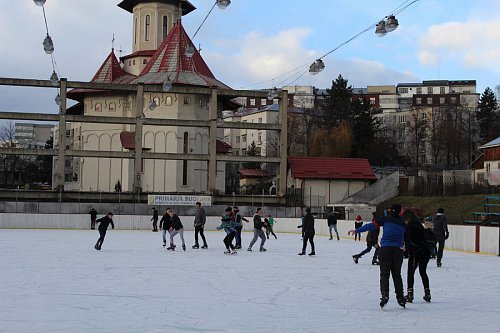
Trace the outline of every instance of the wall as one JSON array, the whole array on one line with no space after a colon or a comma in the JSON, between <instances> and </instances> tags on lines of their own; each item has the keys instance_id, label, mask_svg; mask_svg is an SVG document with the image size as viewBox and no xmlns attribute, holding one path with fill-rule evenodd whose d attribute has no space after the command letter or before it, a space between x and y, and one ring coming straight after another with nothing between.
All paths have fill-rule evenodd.
<instances>
[{"instance_id":1,"label":"wall","mask_svg":"<svg viewBox=\"0 0 500 333\"><path fill-rule=\"evenodd\" d=\"M0 213L0 229L18 228L23 229L35 228L46 229L90 229L90 219L88 214L30 214ZM476 243L478 243L480 252L486 254L499 255L499 228L493 227L449 225L450 236L446 243L446 249L471 252L475 252ZM148 230L152 229L151 216L123 215L115 215L114 220L116 229L137 230ZM275 232L299 233L300 229L296 227L301 224L301 218L277 218L274 227ZM338 230L341 237L353 240L353 236L347 236L348 231L354 228L354 221L343 220L338 222ZM328 236L328 227L325 219L316 219L315 227L317 235ZM220 223L220 216L207 216L206 230L214 230ZM179 216L186 230L192 231L194 216ZM252 231L253 225L251 217L245 216L251 223L244 223L244 231ZM480 230L479 236L476 240L476 227Z\"/></svg>"}]
</instances>

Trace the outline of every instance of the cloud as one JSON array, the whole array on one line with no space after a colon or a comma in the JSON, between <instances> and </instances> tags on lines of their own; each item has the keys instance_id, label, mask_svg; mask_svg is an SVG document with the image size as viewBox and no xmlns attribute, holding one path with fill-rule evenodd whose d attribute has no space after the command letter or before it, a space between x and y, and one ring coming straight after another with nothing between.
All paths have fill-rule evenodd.
<instances>
[{"instance_id":1,"label":"cloud","mask_svg":"<svg viewBox=\"0 0 500 333\"><path fill-rule=\"evenodd\" d=\"M438 25L431 26L427 31L420 39L419 62L425 66L438 66L444 62L448 63L452 62L469 69L483 69L500 72L500 21L491 21L469 20L464 22L450 22Z\"/></svg>"}]
</instances>

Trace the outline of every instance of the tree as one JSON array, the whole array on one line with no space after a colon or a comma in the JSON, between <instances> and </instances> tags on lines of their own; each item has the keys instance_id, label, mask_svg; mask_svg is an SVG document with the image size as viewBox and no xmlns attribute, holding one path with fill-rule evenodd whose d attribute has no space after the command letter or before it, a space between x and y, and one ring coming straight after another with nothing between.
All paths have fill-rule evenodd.
<instances>
[{"instance_id":1,"label":"tree","mask_svg":"<svg viewBox=\"0 0 500 333\"><path fill-rule=\"evenodd\" d=\"M426 147L425 147L427 135L427 110L420 108L415 108L410 111L410 116L408 129L409 143L410 149L413 153L413 160L415 165L419 166L421 162L425 162L418 156L421 155L421 151L426 151Z\"/></svg>"},{"instance_id":2,"label":"tree","mask_svg":"<svg viewBox=\"0 0 500 333\"><path fill-rule=\"evenodd\" d=\"M336 128L332 130L326 128L322 128L316 131L311 137L309 145L308 156L340 157L350 157L351 155L353 136L350 125L345 121Z\"/></svg>"},{"instance_id":3,"label":"tree","mask_svg":"<svg viewBox=\"0 0 500 333\"><path fill-rule=\"evenodd\" d=\"M480 137L486 142L487 142L495 138L499 134L494 132L492 134L492 129L495 129L496 125L497 119L495 112L498 106L497 100L493 92L488 86L481 96L479 100L478 110L477 115L477 119L479 123Z\"/></svg>"},{"instance_id":4,"label":"tree","mask_svg":"<svg viewBox=\"0 0 500 333\"><path fill-rule=\"evenodd\" d=\"M248 147L246 151L246 155L249 156L260 156L261 154L260 148L256 146L255 141L251 141L253 142ZM242 165L244 169L261 169L261 163L259 162L243 162Z\"/></svg>"},{"instance_id":5,"label":"tree","mask_svg":"<svg viewBox=\"0 0 500 333\"><path fill-rule=\"evenodd\" d=\"M348 81L343 78L340 74L335 81L332 81L332 88L326 90L327 92L324 99L321 104L321 108L324 113L324 117L325 127L334 128L344 121L348 120L350 116L351 101L352 95L352 86L348 86Z\"/></svg>"},{"instance_id":6,"label":"tree","mask_svg":"<svg viewBox=\"0 0 500 333\"><path fill-rule=\"evenodd\" d=\"M360 98L356 99L351 102L351 112L349 116L349 120L353 136L352 157L365 157L369 151L375 148L372 144L375 138L375 134L380 126L379 122L373 115L369 101L366 97L362 96Z\"/></svg>"}]
</instances>

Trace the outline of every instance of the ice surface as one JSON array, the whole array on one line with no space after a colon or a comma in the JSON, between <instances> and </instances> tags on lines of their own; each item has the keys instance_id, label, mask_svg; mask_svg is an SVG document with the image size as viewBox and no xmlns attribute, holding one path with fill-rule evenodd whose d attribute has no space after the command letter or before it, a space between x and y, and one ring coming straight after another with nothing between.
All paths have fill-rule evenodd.
<instances>
[{"instance_id":1,"label":"ice surface","mask_svg":"<svg viewBox=\"0 0 500 333\"><path fill-rule=\"evenodd\" d=\"M187 251L168 252L162 247L161 232L109 230L100 253L93 248L98 236L97 231L69 230L0 230L0 332L288 332L498 332L500 269L498 257L446 251L441 269L431 260L428 271L432 294L432 303L422 301L423 289L418 272L415 277L415 301L402 310L396 303L391 280L391 298L384 310L379 307L379 268L371 265L372 252L364 256L356 266L350 257L364 248L365 242L355 242L347 236L339 241L316 236L316 257L297 256L301 249L300 234L278 234L278 240L271 239L266 242L267 253L258 253L258 242L251 253L245 250L253 234L243 233L244 249L234 256L223 255L223 232L206 232L209 250L193 250L193 232L186 232ZM403 267L403 278L406 286L406 261ZM180 241L177 236L176 243L180 250Z\"/></svg>"}]
</instances>

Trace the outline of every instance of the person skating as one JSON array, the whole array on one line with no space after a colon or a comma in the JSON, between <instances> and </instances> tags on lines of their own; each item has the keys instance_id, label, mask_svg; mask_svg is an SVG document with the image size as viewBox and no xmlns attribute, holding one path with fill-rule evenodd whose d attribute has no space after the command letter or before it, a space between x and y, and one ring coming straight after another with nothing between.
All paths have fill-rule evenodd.
<instances>
[{"instance_id":1,"label":"person skating","mask_svg":"<svg viewBox=\"0 0 500 333\"><path fill-rule=\"evenodd\" d=\"M239 212L239 211L238 207L233 207L233 216L235 224L235 249L241 249L241 234L243 226L242 221L249 222L248 219L244 218Z\"/></svg>"},{"instance_id":2,"label":"person skating","mask_svg":"<svg viewBox=\"0 0 500 333\"><path fill-rule=\"evenodd\" d=\"M236 233L235 227L235 223L232 217L232 207L227 207L223 216L221 220L221 225L216 228L219 230L225 229L226 235L223 241L225 245L226 249L225 254L236 254L235 247L232 243Z\"/></svg>"},{"instance_id":3,"label":"person skating","mask_svg":"<svg viewBox=\"0 0 500 333\"><path fill-rule=\"evenodd\" d=\"M196 202L195 207L196 210L195 215L194 223L195 231L195 243L192 247L194 250L199 248L198 235L199 233L203 241L203 244L202 249L207 249L208 247L205 236L204 235L204 228L206 221L206 214L204 208L202 207L200 202Z\"/></svg>"},{"instance_id":4,"label":"person skating","mask_svg":"<svg viewBox=\"0 0 500 333\"><path fill-rule=\"evenodd\" d=\"M96 223L99 223L98 231L100 236L96 243L94 248L97 250L101 250L102 245L105 238L108 226L111 224L113 230L114 228L114 224L112 219L113 215L113 213L112 212L108 212L105 216L101 218L96 220Z\"/></svg>"},{"instance_id":5,"label":"person skating","mask_svg":"<svg viewBox=\"0 0 500 333\"><path fill-rule=\"evenodd\" d=\"M303 219L302 227L303 241L302 251L297 255L305 255L306 253L307 241L309 241L311 246L311 251L308 256L315 256L314 234L315 235L314 221L314 217L311 212L311 208L307 207L305 210L306 213Z\"/></svg>"},{"instance_id":6,"label":"person skating","mask_svg":"<svg viewBox=\"0 0 500 333\"><path fill-rule=\"evenodd\" d=\"M254 230L254 236L247 250L252 252L252 247L259 237L261 238L260 251L261 252L263 252L268 251L264 248L264 244L266 240L265 234L263 230L262 229L264 225L264 223L261 218L262 211L261 207L257 208L256 213L253 218L254 227L253 232Z\"/></svg>"},{"instance_id":7,"label":"person skating","mask_svg":"<svg viewBox=\"0 0 500 333\"><path fill-rule=\"evenodd\" d=\"M98 213L94 208L91 208L91 209L88 214L90 214L91 222L91 229L94 230L95 228L96 220Z\"/></svg>"},{"instance_id":8,"label":"person skating","mask_svg":"<svg viewBox=\"0 0 500 333\"><path fill-rule=\"evenodd\" d=\"M430 292L429 279L426 270L430 257L430 251L426 245L425 232L425 228L412 211L405 211L402 216L404 220L408 225L411 242L406 248L409 253L407 273L407 294L405 297L407 302L412 303L414 298L414 274L418 266L424 289L424 295L423 299L427 302L431 302L431 296Z\"/></svg>"},{"instance_id":9,"label":"person skating","mask_svg":"<svg viewBox=\"0 0 500 333\"><path fill-rule=\"evenodd\" d=\"M334 211L333 211L328 215L327 219L327 223L328 223L330 237L329 240L333 240L332 229L335 231L337 238L337 240L340 240L339 234L337 229L337 225L338 221L337 216L338 212Z\"/></svg>"},{"instance_id":10,"label":"person skating","mask_svg":"<svg viewBox=\"0 0 500 333\"><path fill-rule=\"evenodd\" d=\"M276 221L274 220L270 214L264 219L265 225L264 224L266 230L267 231L265 231L267 239L269 239L269 235L272 234L277 240L277 237L273 230L273 226Z\"/></svg>"},{"instance_id":11,"label":"person skating","mask_svg":"<svg viewBox=\"0 0 500 333\"><path fill-rule=\"evenodd\" d=\"M160 229L162 230L163 246L164 248L166 245L166 233L168 230L170 235L170 230L172 227L172 220L170 214L169 215L170 208L166 208L165 212L160 221ZM171 246L173 245L172 243Z\"/></svg>"},{"instance_id":12,"label":"person skating","mask_svg":"<svg viewBox=\"0 0 500 333\"><path fill-rule=\"evenodd\" d=\"M359 258L360 258L365 254L370 252L373 246L375 248L375 252L373 257L372 260L372 265L379 265L378 256L380 248L380 247L378 243L378 239L380 230L379 228L376 228L373 230L368 231L366 238L367 245L366 249L359 253L352 256L353 260L357 265ZM374 214L374 218L375 220L375 216Z\"/></svg>"},{"instance_id":13,"label":"person skating","mask_svg":"<svg viewBox=\"0 0 500 333\"><path fill-rule=\"evenodd\" d=\"M181 239L183 252L184 250L185 252L186 248L186 247L183 235L183 226L180 219L177 214L176 215L172 209L170 209L169 214L171 218L172 222L172 226L169 230L170 234L170 245L171 246L166 249L174 251L176 246L175 247L174 240L173 240L176 235L179 234Z\"/></svg>"},{"instance_id":14,"label":"person skating","mask_svg":"<svg viewBox=\"0 0 500 333\"><path fill-rule=\"evenodd\" d=\"M158 211L154 206L152 209L153 211L153 215L151 219L152 222L153 220L152 226L153 224L153 232L158 232L158 228L157 224L158 220Z\"/></svg>"},{"instance_id":15,"label":"person skating","mask_svg":"<svg viewBox=\"0 0 500 333\"><path fill-rule=\"evenodd\" d=\"M383 227L384 231L380 242L381 246L379 254L380 272L380 283L381 297L380 306L384 307L387 303L389 299L389 279L392 274L394 284L397 302L401 307L405 307L406 301L404 295L403 284L401 276L401 269L403 261L403 250L404 244L409 244L410 242L408 227L400 216L401 208L400 204L394 204L391 208L390 216L379 217L375 218L372 223L369 223L355 230L350 230L348 234L355 234L355 232L361 233L366 231L373 230L378 227Z\"/></svg>"},{"instance_id":16,"label":"person skating","mask_svg":"<svg viewBox=\"0 0 500 333\"><path fill-rule=\"evenodd\" d=\"M363 225L363 221L361 216L359 215L358 214L355 220L355 229L357 230L359 228ZM357 238L360 242L361 240L361 234L358 232L356 232L355 235L355 242Z\"/></svg>"},{"instance_id":17,"label":"person skating","mask_svg":"<svg viewBox=\"0 0 500 333\"><path fill-rule=\"evenodd\" d=\"M445 241L449 237L449 233L447 224L448 224L447 218L444 214L444 208L438 208L436 214L432 220L433 226L433 230L436 235L438 244L437 257L437 267L442 267L442 260Z\"/></svg>"}]
</instances>

